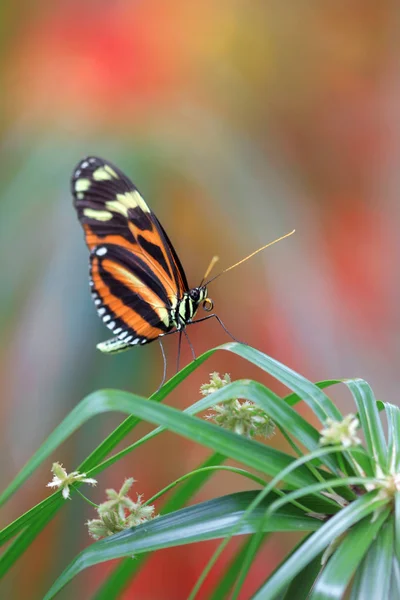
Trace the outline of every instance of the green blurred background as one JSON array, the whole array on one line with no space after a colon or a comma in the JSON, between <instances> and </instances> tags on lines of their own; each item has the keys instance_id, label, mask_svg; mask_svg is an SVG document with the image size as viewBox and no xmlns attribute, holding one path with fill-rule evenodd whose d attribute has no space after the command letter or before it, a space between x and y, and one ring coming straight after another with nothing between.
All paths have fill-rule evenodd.
<instances>
[{"instance_id":1,"label":"green blurred background","mask_svg":"<svg viewBox=\"0 0 400 600\"><path fill-rule=\"evenodd\" d=\"M0 6L2 99L0 160L1 346L0 374L2 390L0 430L1 486L5 486L63 417L88 393L100 387L117 387L149 396L161 379L162 362L157 344L112 357L101 355L94 347L109 335L92 307L88 285L88 254L69 194L69 179L76 162L87 154L101 155L129 173L167 230L183 262L191 285L198 284L212 255L221 255L221 267L229 266L254 249L296 227L296 235L214 282L210 290L217 311L233 334L314 379L362 375L372 384L378 396L395 403L400 343L398 258L400 118L398 7L396 1L352 0L244 1L141 1L7 0ZM75 554L90 542L83 522L95 515L75 496L1 583L1 597L38 599ZM99 487L90 494L95 501L103 500L105 487L119 487L124 477L133 475L138 481L134 489L147 497L197 464L208 453L172 435L163 435L99 476ZM123 599L157 600L185 598L216 544L212 543L160 552L152 558ZM168 399L181 408L198 399L198 388L211 371L230 372L232 378L255 377L284 392L257 370L225 353L215 355ZM91 421L53 456L71 471L122 419L109 414ZM48 494L50 459L1 512L4 525ZM249 597L294 541L284 535L267 545L257 560L242 597ZM107 564L83 573L59 598L89 598L113 565ZM189 330L197 354L228 339L217 323L211 322ZM211 480L196 501L243 488L243 482L227 474ZM206 599L224 563L235 548L235 541L199 596ZM170 375L174 372L177 339L166 338ZM347 396L335 392L334 397L346 409ZM142 426L128 439L129 443L150 428ZM278 435L272 444L287 448ZM184 345L183 363L192 359Z\"/></svg>"}]
</instances>

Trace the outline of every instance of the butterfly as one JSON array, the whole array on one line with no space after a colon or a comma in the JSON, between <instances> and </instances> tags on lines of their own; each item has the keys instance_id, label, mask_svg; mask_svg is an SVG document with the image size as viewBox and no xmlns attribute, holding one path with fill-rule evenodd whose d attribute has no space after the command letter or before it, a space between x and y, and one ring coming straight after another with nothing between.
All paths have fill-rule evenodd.
<instances>
[{"instance_id":1,"label":"butterfly","mask_svg":"<svg viewBox=\"0 0 400 600\"><path fill-rule=\"evenodd\" d=\"M218 257L213 258L200 286L190 288L180 260L166 232L133 183L122 171L108 161L92 156L84 159L74 168L71 185L75 208L84 231L86 243L90 251L90 283L93 300L99 316L105 324L113 333L114 337L97 345L98 350L107 353L120 352L137 345L143 345L175 332L179 332L179 348L182 334L188 325L215 317L228 334L235 340L215 313L193 320L201 304L208 313L213 310L213 303L208 294L207 284L220 275L204 282ZM267 246L264 246L224 272L243 262ZM164 379L166 364L164 350L160 342L164 360Z\"/></svg>"}]
</instances>

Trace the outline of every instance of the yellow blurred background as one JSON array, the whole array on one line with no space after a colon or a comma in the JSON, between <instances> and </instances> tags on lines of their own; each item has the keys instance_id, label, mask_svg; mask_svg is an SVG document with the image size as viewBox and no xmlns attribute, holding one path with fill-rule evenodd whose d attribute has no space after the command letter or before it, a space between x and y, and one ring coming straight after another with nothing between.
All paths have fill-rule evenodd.
<instances>
[{"instance_id":1,"label":"yellow blurred background","mask_svg":"<svg viewBox=\"0 0 400 600\"><path fill-rule=\"evenodd\" d=\"M181 258L191 285L198 285L212 255L219 254L222 268L230 265L258 247L296 227L295 235L216 281L209 290L217 312L233 334L315 380L359 376L369 380L379 398L396 403L400 342L398 261L400 118L398 3L388 0L215 1L153 0L141 1L9 0L0 5L2 94L0 162L1 346L0 376L2 391L0 433L2 489L60 421L88 393L102 387L124 389L149 396L161 382L162 362L157 343L113 357L101 355L94 347L109 335L92 307L88 284L88 254L69 192L69 180L75 163L89 153L113 161L132 178L166 229ZM95 515L75 496L1 583L1 597L38 599L77 552L90 543L84 522ZM94 501L103 501L105 486L119 488L125 476L134 476L136 491L148 497L199 463L208 453L172 435L163 435L99 476L99 487L90 494ZM215 543L159 552L125 593L123 599L158 600L186 598ZM219 353L194 373L167 401L181 409L199 398L199 387L211 371L229 372L233 378L251 377L284 391L255 368L225 353ZM122 420L119 415L106 415L91 421L53 456L71 471ZM52 459L47 462L2 511L3 526L46 496ZM293 538L281 535L263 549L242 594L247 599L292 545ZM112 565L102 565L83 573L59 597L89 599ZM197 354L229 339L216 322L209 322L189 329ZM223 475L213 478L197 497L198 501L247 487L235 477ZM177 341L174 335L165 340L170 376L174 373ZM333 392L344 411L355 411L346 394ZM218 567L199 597L206 598L218 574ZM129 443L149 429L143 425L130 436ZM184 345L182 364L191 360L190 350ZM279 435L271 443L286 450Z\"/></svg>"}]
</instances>

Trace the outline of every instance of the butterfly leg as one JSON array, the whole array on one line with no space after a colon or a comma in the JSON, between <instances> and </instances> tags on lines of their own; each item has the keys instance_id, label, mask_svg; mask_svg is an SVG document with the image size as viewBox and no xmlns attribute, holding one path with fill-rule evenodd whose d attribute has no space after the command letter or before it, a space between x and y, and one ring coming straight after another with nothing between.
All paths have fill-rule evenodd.
<instances>
[{"instance_id":1,"label":"butterfly leg","mask_svg":"<svg viewBox=\"0 0 400 600\"><path fill-rule=\"evenodd\" d=\"M193 346L185 329L183 329L183 333L184 333L187 340L192 353L193 361L197 360L196 359L196 355Z\"/></svg>"},{"instance_id":2,"label":"butterfly leg","mask_svg":"<svg viewBox=\"0 0 400 600\"><path fill-rule=\"evenodd\" d=\"M177 361L176 372L179 372L180 360L181 346L182 336L182 332L180 329L179 333L178 344Z\"/></svg>"},{"instance_id":3,"label":"butterfly leg","mask_svg":"<svg viewBox=\"0 0 400 600\"><path fill-rule=\"evenodd\" d=\"M204 321L205 321L212 318L216 318L219 323L224 330L235 342L240 343L245 345L249 345L248 344L239 340L231 334L222 321L219 317L219 316L215 314L211 314L191 322L187 324L190 325Z\"/></svg>"},{"instance_id":4,"label":"butterfly leg","mask_svg":"<svg viewBox=\"0 0 400 600\"><path fill-rule=\"evenodd\" d=\"M163 359L163 375L162 380L155 393L157 393L165 383L167 370L167 362L165 352L160 338L158 339L160 346Z\"/></svg>"}]
</instances>

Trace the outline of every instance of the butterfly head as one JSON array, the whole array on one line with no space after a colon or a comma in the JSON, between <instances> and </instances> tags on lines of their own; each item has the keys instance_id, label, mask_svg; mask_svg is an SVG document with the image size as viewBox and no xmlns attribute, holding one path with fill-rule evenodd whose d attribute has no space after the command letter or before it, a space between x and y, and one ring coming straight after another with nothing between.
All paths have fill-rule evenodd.
<instances>
[{"instance_id":1,"label":"butterfly head","mask_svg":"<svg viewBox=\"0 0 400 600\"><path fill-rule=\"evenodd\" d=\"M208 296L207 286L201 285L186 292L177 307L176 313L174 321L178 329L185 327L185 325L191 322L201 304L203 305L203 309L209 312L213 307L213 302Z\"/></svg>"},{"instance_id":2,"label":"butterfly head","mask_svg":"<svg viewBox=\"0 0 400 600\"><path fill-rule=\"evenodd\" d=\"M200 304L202 304L204 310L208 312L213 309L213 304L212 300L208 296L208 291L206 286L200 286L190 290L189 296L196 311Z\"/></svg>"}]
</instances>

